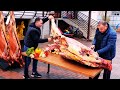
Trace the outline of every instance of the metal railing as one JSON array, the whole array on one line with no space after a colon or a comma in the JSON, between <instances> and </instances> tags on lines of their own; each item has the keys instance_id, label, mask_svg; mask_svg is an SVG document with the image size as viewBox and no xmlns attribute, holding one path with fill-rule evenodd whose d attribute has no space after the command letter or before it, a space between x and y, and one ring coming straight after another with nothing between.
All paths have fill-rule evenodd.
<instances>
[{"instance_id":1,"label":"metal railing","mask_svg":"<svg viewBox=\"0 0 120 90\"><path fill-rule=\"evenodd\" d=\"M62 11L61 14L62 19L63 18L70 19L75 19L75 12L73 11Z\"/></svg>"},{"instance_id":2,"label":"metal railing","mask_svg":"<svg viewBox=\"0 0 120 90\"><path fill-rule=\"evenodd\" d=\"M86 15L79 11L78 11L76 20L74 15L76 15L74 13L76 12L72 12L71 10L71 15L70 13L69 11L64 12L66 11L63 12L61 13L62 17L70 20L80 27L80 29L83 29L80 31L84 31L82 32L87 34L88 30L88 22L89 16ZM95 20L91 18L90 27L90 36L88 37L94 37L95 31L96 30L98 21ZM72 16L70 18L70 15ZM69 13L68 13L68 12L69 12Z\"/></svg>"},{"instance_id":3,"label":"metal railing","mask_svg":"<svg viewBox=\"0 0 120 90\"><path fill-rule=\"evenodd\" d=\"M86 32L88 32L88 22L89 16L88 16L84 14L79 11L77 17L78 21L79 19L79 23L80 23L84 22L85 26L84 24L84 27L83 27ZM97 27L98 21L95 20L91 18L90 27L90 37L93 37L95 33Z\"/></svg>"}]
</instances>

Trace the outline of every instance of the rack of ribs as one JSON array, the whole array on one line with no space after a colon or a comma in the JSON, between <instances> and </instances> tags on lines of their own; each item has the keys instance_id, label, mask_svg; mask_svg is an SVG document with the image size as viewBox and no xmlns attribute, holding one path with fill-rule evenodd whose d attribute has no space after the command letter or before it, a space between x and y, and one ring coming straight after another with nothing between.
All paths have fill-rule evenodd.
<instances>
[{"instance_id":1,"label":"rack of ribs","mask_svg":"<svg viewBox=\"0 0 120 90\"><path fill-rule=\"evenodd\" d=\"M0 58L8 62L9 65L11 65L11 63L9 53L10 50L6 36L5 27L4 18L3 13L4 12L0 11Z\"/></svg>"},{"instance_id":2,"label":"rack of ribs","mask_svg":"<svg viewBox=\"0 0 120 90\"><path fill-rule=\"evenodd\" d=\"M9 53L11 61L14 62L14 61L18 62L21 67L24 65L24 60L23 62L21 51L21 47L20 42L17 36L16 27L15 18L14 13L15 12L11 11L10 10L9 15L7 19L10 19L6 22L8 22L6 25L6 30L8 43L10 48L10 53Z\"/></svg>"}]
</instances>

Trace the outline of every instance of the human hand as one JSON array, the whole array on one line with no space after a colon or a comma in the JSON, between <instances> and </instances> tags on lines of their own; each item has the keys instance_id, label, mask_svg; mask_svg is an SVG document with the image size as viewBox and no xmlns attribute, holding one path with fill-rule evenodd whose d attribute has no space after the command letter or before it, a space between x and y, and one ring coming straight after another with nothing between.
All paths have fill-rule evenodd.
<instances>
[{"instance_id":1,"label":"human hand","mask_svg":"<svg viewBox=\"0 0 120 90\"><path fill-rule=\"evenodd\" d=\"M92 45L90 48L94 50L95 46L96 45Z\"/></svg>"},{"instance_id":2,"label":"human hand","mask_svg":"<svg viewBox=\"0 0 120 90\"><path fill-rule=\"evenodd\" d=\"M51 15L49 15L48 18L50 20L55 18Z\"/></svg>"},{"instance_id":3,"label":"human hand","mask_svg":"<svg viewBox=\"0 0 120 90\"><path fill-rule=\"evenodd\" d=\"M52 41L53 39L52 38L48 38L48 42Z\"/></svg>"},{"instance_id":4,"label":"human hand","mask_svg":"<svg viewBox=\"0 0 120 90\"><path fill-rule=\"evenodd\" d=\"M96 52L95 51L94 56L97 60L99 58L99 54Z\"/></svg>"}]
</instances>

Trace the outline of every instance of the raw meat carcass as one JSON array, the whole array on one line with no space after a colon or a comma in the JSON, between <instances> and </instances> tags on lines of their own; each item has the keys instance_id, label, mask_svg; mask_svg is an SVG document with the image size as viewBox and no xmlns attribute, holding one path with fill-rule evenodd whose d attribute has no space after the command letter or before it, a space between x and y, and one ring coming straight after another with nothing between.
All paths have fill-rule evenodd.
<instances>
[{"instance_id":1,"label":"raw meat carcass","mask_svg":"<svg viewBox=\"0 0 120 90\"><path fill-rule=\"evenodd\" d=\"M53 18L51 21L51 33L53 37L62 36L61 32L60 31L57 27L55 23L55 20Z\"/></svg>"},{"instance_id":2,"label":"raw meat carcass","mask_svg":"<svg viewBox=\"0 0 120 90\"><path fill-rule=\"evenodd\" d=\"M63 56L65 58L72 60L74 60L82 64L83 64L93 67L97 67L102 68L100 67L105 68L111 70L112 68L111 62L108 61L101 58L97 55L96 54L93 50L86 46L74 39L67 37L63 36L56 25L54 21L54 19L52 19L51 22L51 34L55 39L55 37L59 37L57 41L58 41L58 45L60 46L60 52L61 50L60 55Z\"/></svg>"},{"instance_id":3,"label":"raw meat carcass","mask_svg":"<svg viewBox=\"0 0 120 90\"><path fill-rule=\"evenodd\" d=\"M9 65L11 65L10 60L9 53L9 49L8 42L6 38L5 26L4 21L4 17L2 11L0 11L0 58L8 62Z\"/></svg>"},{"instance_id":4,"label":"raw meat carcass","mask_svg":"<svg viewBox=\"0 0 120 90\"><path fill-rule=\"evenodd\" d=\"M10 49L10 54L9 52L11 60L14 62L15 61L19 63L21 67L22 66L23 66L24 63L22 57L21 51L21 47L20 42L17 36L16 27L15 19L14 14L13 10L12 12L11 10L9 13L8 19L7 17L6 28L7 38Z\"/></svg>"},{"instance_id":5,"label":"raw meat carcass","mask_svg":"<svg viewBox=\"0 0 120 90\"><path fill-rule=\"evenodd\" d=\"M60 50L60 46L58 44L54 43L55 44L46 45L48 46L44 49L47 51L57 54L59 54Z\"/></svg>"}]
</instances>

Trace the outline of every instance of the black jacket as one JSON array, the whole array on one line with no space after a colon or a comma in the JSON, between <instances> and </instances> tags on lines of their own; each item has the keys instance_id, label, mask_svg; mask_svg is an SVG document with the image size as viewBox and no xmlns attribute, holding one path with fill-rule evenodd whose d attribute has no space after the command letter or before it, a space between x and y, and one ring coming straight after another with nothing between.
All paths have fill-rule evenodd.
<instances>
[{"instance_id":1,"label":"black jacket","mask_svg":"<svg viewBox=\"0 0 120 90\"><path fill-rule=\"evenodd\" d=\"M40 39L41 33L41 32L40 28L39 28L35 26L35 22L31 23L28 27L28 29L25 36L24 41L24 45L28 47L33 47L37 48L39 42L40 43L48 42L48 39ZM41 19L43 20L43 24L49 20L48 17L46 18Z\"/></svg>"}]
</instances>

